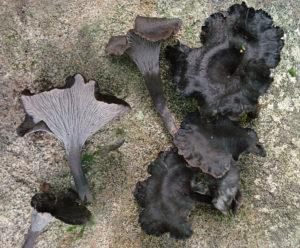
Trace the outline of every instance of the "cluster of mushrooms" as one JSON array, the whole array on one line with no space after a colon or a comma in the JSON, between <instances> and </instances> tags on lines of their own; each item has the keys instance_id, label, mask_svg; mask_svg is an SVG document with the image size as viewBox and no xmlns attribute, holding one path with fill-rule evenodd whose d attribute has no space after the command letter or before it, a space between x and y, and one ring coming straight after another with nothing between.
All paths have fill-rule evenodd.
<instances>
[{"instance_id":1,"label":"cluster of mushrooms","mask_svg":"<svg viewBox=\"0 0 300 248\"><path fill-rule=\"evenodd\" d=\"M240 119L245 114L252 119L257 116L258 98L265 93L273 80L270 76L270 69L276 67L280 60L280 52L283 46L283 30L273 25L272 17L262 10L254 10L243 3L231 6L227 12L222 12L211 15L202 27L201 38L202 48L190 48L180 43L166 48L166 57L170 62L173 81L184 96L195 98L199 106L199 111L187 115L179 128L177 128L164 96L160 74L159 57L162 42L179 31L182 22L178 19L155 18L137 16L133 30L129 30L127 34L111 37L106 48L106 52L119 56L125 53L134 61L142 74L151 97L168 131L173 137L175 147L168 151L160 152L156 160L148 166L149 178L137 183L134 195L141 209L139 220L141 227L147 234L159 236L167 232L176 239L189 238L193 232L192 227L188 220L189 213L196 206L203 203L209 204L225 214L229 211L235 213L242 203L241 193L238 186L241 168L237 161L246 151L260 156L267 155L254 130L240 126ZM78 194L71 189L66 193L61 192L56 195L43 191L32 198L31 204L34 208L33 221L24 247L32 247L37 236L44 226L55 217L69 224L84 224L90 219L91 213L77 200L93 202L81 164L81 149L87 138L115 117L129 112L131 108L126 102L115 97L100 94L95 81L86 82L81 75L77 75L67 78L65 87L33 95L28 91L23 92L22 101L26 114L25 120L16 131L21 135L38 131L45 131L55 136L63 142ZM199 175L203 178L200 182Z\"/></svg>"},{"instance_id":2,"label":"cluster of mushrooms","mask_svg":"<svg viewBox=\"0 0 300 248\"><path fill-rule=\"evenodd\" d=\"M25 242L22 248L31 248L40 233L46 225L56 218L68 224L77 225L84 225L90 220L91 216L90 212L83 203L93 201L82 167L82 163L81 150L87 138L96 132L103 126L116 117L126 113L131 110L130 106L124 101L113 96L100 94L98 87L95 81L90 81L86 84L82 75L76 74L75 76L67 78L65 87L52 90L33 95L27 90L22 92L21 100L26 114L24 122L18 127L17 132L20 136L39 131L44 131L53 135L63 142L65 148L68 162L78 193L71 189L66 193L64 192L52 193L49 185L41 187L40 192L33 196L31 201L31 205L34 209L32 216L32 222Z\"/></svg>"}]
</instances>

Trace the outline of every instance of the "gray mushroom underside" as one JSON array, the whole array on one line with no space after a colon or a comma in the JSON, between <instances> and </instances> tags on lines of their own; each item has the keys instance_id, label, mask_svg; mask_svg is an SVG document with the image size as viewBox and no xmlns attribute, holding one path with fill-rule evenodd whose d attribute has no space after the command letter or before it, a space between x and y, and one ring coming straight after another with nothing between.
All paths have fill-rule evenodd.
<instances>
[{"instance_id":1,"label":"gray mushroom underside","mask_svg":"<svg viewBox=\"0 0 300 248\"><path fill-rule=\"evenodd\" d=\"M62 89L56 89L31 96L26 96L24 95L21 97L24 108L27 114L32 117L33 122L37 123L41 121L45 122L47 126L55 136L63 142L66 148L69 148L75 146L82 146L88 137L93 134L103 126L114 118L129 111L131 107L120 104L108 103L96 100L94 93L96 83L92 81L85 83L83 78L79 73L74 77L75 81L74 83L70 88Z\"/></svg>"},{"instance_id":2,"label":"gray mushroom underside","mask_svg":"<svg viewBox=\"0 0 300 248\"><path fill-rule=\"evenodd\" d=\"M55 218L49 213L40 213L35 210L33 210L32 217L32 222L27 235L24 243L22 247L23 248L30 248L34 247L35 242L39 235L42 230L51 222L55 220Z\"/></svg>"}]
</instances>

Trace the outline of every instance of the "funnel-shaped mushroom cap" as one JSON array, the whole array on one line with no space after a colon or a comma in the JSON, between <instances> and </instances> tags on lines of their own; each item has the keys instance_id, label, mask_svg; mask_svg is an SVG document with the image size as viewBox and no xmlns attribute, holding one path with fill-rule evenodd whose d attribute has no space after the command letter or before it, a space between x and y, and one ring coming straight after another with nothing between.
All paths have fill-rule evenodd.
<instances>
[{"instance_id":1,"label":"funnel-shaped mushroom cap","mask_svg":"<svg viewBox=\"0 0 300 248\"><path fill-rule=\"evenodd\" d=\"M85 83L83 77L78 73L74 78L74 82L70 88L60 89L56 89L30 96L24 95L21 98L25 111L31 118L33 124L38 124L42 121L46 125L53 135L62 141L67 149L73 146L82 146L88 137L96 132L103 126L114 118L128 112L130 109L129 105L124 102L122 103L112 103L101 100L97 100L95 97L95 89L96 83L92 81ZM18 131L22 134L22 124ZM27 127L27 132L34 130Z\"/></svg>"},{"instance_id":2,"label":"funnel-shaped mushroom cap","mask_svg":"<svg viewBox=\"0 0 300 248\"><path fill-rule=\"evenodd\" d=\"M270 68L276 67L280 60L280 52L283 46L283 33L282 29L273 26L272 18L265 12L261 10L256 11L252 8L248 8L244 2L240 5L238 4L231 6L227 12L214 14L209 17L202 28L201 39L204 47L193 49L180 45L167 48L166 54L172 65L172 73L174 78L174 82L185 96L197 97L201 109L201 113L207 117L212 118L220 115L225 116L234 121L238 121L244 111L254 116L258 102L258 97L266 92L270 84L273 80L270 76Z\"/></svg>"},{"instance_id":3,"label":"funnel-shaped mushroom cap","mask_svg":"<svg viewBox=\"0 0 300 248\"><path fill-rule=\"evenodd\" d=\"M45 212L41 213L34 210L32 214L32 224L31 228L33 232L39 232L43 229L51 222L55 220L55 218L49 213Z\"/></svg>"},{"instance_id":4,"label":"funnel-shaped mushroom cap","mask_svg":"<svg viewBox=\"0 0 300 248\"><path fill-rule=\"evenodd\" d=\"M147 180L137 183L135 192L134 193L138 203L142 208L139 218L139 222L142 228L146 233L151 235L160 236L168 231L172 237L179 239L184 239L190 237L193 233L191 224L188 221L189 212L195 207L198 202L202 202L211 203L211 198L210 197L193 192L193 188L191 186L194 174L194 169L188 167L182 156L179 156L176 151L160 152L158 158L148 166L148 171L151 175Z\"/></svg>"},{"instance_id":5,"label":"funnel-shaped mushroom cap","mask_svg":"<svg viewBox=\"0 0 300 248\"><path fill-rule=\"evenodd\" d=\"M78 204L79 196L75 191L69 189L67 193L60 192L55 195L51 193L38 193L33 196L31 201L31 205L34 209L40 213L49 213L54 217L68 224L75 225L82 225L89 221L91 217L90 211L84 206Z\"/></svg>"},{"instance_id":6,"label":"funnel-shaped mushroom cap","mask_svg":"<svg viewBox=\"0 0 300 248\"><path fill-rule=\"evenodd\" d=\"M129 47L128 40L127 36L115 36L111 37L107 45L105 51L111 54L113 54L119 56L123 54L127 49Z\"/></svg>"},{"instance_id":7,"label":"funnel-shaped mushroom cap","mask_svg":"<svg viewBox=\"0 0 300 248\"><path fill-rule=\"evenodd\" d=\"M230 42L235 43L231 45L234 46L245 51L244 55L245 59L264 59L266 66L270 68L273 68L277 66L280 60L280 50L282 49L284 42L282 39L284 33L281 28L274 26L272 18L269 14L262 10L256 10L253 8L248 8L244 2L241 4L236 4L230 7L226 13L216 13L207 18L201 32L201 42L206 46L216 46L221 43Z\"/></svg>"},{"instance_id":8,"label":"funnel-shaped mushroom cap","mask_svg":"<svg viewBox=\"0 0 300 248\"><path fill-rule=\"evenodd\" d=\"M177 34L182 25L182 21L177 18L171 19L163 18L147 17L137 16L135 20L135 24L134 28L129 31L126 36L115 36L111 37L106 47L105 51L111 54L117 55L121 55L125 52L128 47L134 47L134 44L130 46L129 43L132 35L135 34L146 40L153 42L160 41L166 39L172 35ZM144 52L140 49L140 53Z\"/></svg>"},{"instance_id":9,"label":"funnel-shaped mushroom cap","mask_svg":"<svg viewBox=\"0 0 300 248\"><path fill-rule=\"evenodd\" d=\"M181 27L182 23L181 19L176 18L170 19L165 18L161 18L147 17L137 16L135 20L135 26L133 31L140 36L150 41L156 42L157 41L166 39L172 35L176 35Z\"/></svg>"},{"instance_id":10,"label":"funnel-shaped mushroom cap","mask_svg":"<svg viewBox=\"0 0 300 248\"><path fill-rule=\"evenodd\" d=\"M229 170L232 163L232 159L236 160L246 151L262 156L266 156L266 153L255 132L251 129L242 128L227 119L223 119L211 122L203 121L197 111L186 116L180 128L174 138L174 142L178 149L179 154L183 155L187 162L192 166L201 168L202 171L211 175L214 177L219 178L223 176Z\"/></svg>"},{"instance_id":11,"label":"funnel-shaped mushroom cap","mask_svg":"<svg viewBox=\"0 0 300 248\"><path fill-rule=\"evenodd\" d=\"M224 214L227 214L228 210L232 209L233 213L235 213L240 204L241 198L240 192L238 190L238 183L241 169L233 160L229 170L222 178L215 178L206 174L206 183L209 189L211 195L213 199L212 202L215 207Z\"/></svg>"},{"instance_id":12,"label":"funnel-shaped mushroom cap","mask_svg":"<svg viewBox=\"0 0 300 248\"><path fill-rule=\"evenodd\" d=\"M18 134L23 136L27 133L39 131L45 131L49 132L64 143L72 175L73 175L76 187L82 200L92 201L92 196L88 189L87 183L82 170L81 161L81 149L87 138L98 130L114 118L130 111L130 107L126 102L111 96L102 95L98 92L96 83L92 81L85 83L83 78L79 73L73 77L69 77L66 81L68 85L62 89L54 89L50 91L44 92L34 95L28 94L21 97L26 114L25 121L21 124L17 130Z\"/></svg>"}]
</instances>

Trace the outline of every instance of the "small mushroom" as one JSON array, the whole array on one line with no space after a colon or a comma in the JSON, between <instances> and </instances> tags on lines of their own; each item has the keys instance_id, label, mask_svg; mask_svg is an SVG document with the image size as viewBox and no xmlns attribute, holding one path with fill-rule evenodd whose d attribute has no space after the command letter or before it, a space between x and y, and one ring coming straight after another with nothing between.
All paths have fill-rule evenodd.
<instances>
[{"instance_id":1,"label":"small mushroom","mask_svg":"<svg viewBox=\"0 0 300 248\"><path fill-rule=\"evenodd\" d=\"M234 215L241 204L241 194L238 188L238 183L240 175L241 168L233 161L231 161L231 165L229 171L221 178L215 178L207 174L205 176L205 182L209 189L210 194L213 199L212 204L220 211L225 215L226 215L231 208Z\"/></svg>"},{"instance_id":2,"label":"small mushroom","mask_svg":"<svg viewBox=\"0 0 300 248\"><path fill-rule=\"evenodd\" d=\"M262 10L256 10L247 7L244 2L241 4L236 4L230 7L227 12L222 12L211 15L205 22L205 24L202 28L201 37L202 47L193 49L183 45L179 44L173 47L167 47L166 54L172 65L171 71L173 75L173 80L185 97L186 96L195 97L198 101L200 107L201 114L206 117L212 119L220 115L225 116L234 121L238 121L244 112L253 117L256 115L256 109L258 105L258 98L266 92L273 80L270 76L270 68L275 68L278 64L280 60L280 52L284 43L282 39L284 33L282 29L273 25L272 19L267 13Z\"/></svg>"},{"instance_id":3,"label":"small mushroom","mask_svg":"<svg viewBox=\"0 0 300 248\"><path fill-rule=\"evenodd\" d=\"M75 184L80 196L81 200L86 201L92 201L92 197L82 170L81 159L81 150L83 145L88 137L96 132L103 126L114 118L130 111L130 107L126 102L111 96L100 95L97 91L95 80L87 83L84 82L84 78L79 74L72 77L67 78L67 86L63 89L55 89L45 92L33 95L25 91L21 98L26 114L25 120L17 129L18 134L22 136L28 133L39 131L45 131L53 135L63 142L66 152L70 169L74 178Z\"/></svg>"},{"instance_id":4,"label":"small mushroom","mask_svg":"<svg viewBox=\"0 0 300 248\"><path fill-rule=\"evenodd\" d=\"M207 195L203 194L203 188L200 184L196 185L193 181L196 169L188 166L182 156L178 155L177 150L175 149L165 152L160 152L157 159L148 166L148 173L152 175L146 180L137 183L134 195L138 203L142 210L139 216L139 222L143 231L150 235L159 236L169 231L171 237L178 239L185 239L190 237L193 232L191 224L188 221L188 215L193 208L201 202L207 203L211 203L211 197Z\"/></svg>"},{"instance_id":5,"label":"small mushroom","mask_svg":"<svg viewBox=\"0 0 300 248\"><path fill-rule=\"evenodd\" d=\"M124 36L117 36L111 37L105 51L115 55L121 55L124 53L128 54L138 67L143 76L151 97L169 132L174 135L177 129L171 114L168 108L163 92L159 66L159 58L160 48L163 40L177 33L181 26L181 20L177 19L156 18L136 16L135 27Z\"/></svg>"},{"instance_id":6,"label":"small mushroom","mask_svg":"<svg viewBox=\"0 0 300 248\"><path fill-rule=\"evenodd\" d=\"M221 178L229 171L232 163L232 159L237 160L243 153L247 151L260 156L265 156L266 153L262 145L259 141L257 135L254 130L247 128L242 128L236 124L227 119L221 119L211 122L204 121L200 116L199 112L195 112L187 115L184 120L174 138L174 142L178 149L178 153L184 157L191 166L200 168L203 172L211 175L216 178Z\"/></svg>"},{"instance_id":7,"label":"small mushroom","mask_svg":"<svg viewBox=\"0 0 300 248\"><path fill-rule=\"evenodd\" d=\"M51 193L47 192L38 193L33 196L31 201L31 205L34 209L32 215L32 222L24 244L22 248L32 248L37 238L42 230L51 222L56 218L68 224L75 225L83 225L89 221L91 217L90 211L84 206L78 204L79 196L74 190L69 189L67 193L60 192L55 195Z\"/></svg>"}]
</instances>

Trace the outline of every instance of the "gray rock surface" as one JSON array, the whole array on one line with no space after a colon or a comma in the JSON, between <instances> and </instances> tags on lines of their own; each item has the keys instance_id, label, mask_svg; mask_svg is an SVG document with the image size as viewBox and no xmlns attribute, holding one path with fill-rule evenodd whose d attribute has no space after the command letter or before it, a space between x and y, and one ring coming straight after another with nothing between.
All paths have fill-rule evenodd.
<instances>
[{"instance_id":1,"label":"gray rock surface","mask_svg":"<svg viewBox=\"0 0 300 248\"><path fill-rule=\"evenodd\" d=\"M183 28L177 36L187 46L200 46L200 28L209 15L220 10L225 10L236 1L157 0L126 1L104 0L51 1L23 0L0 0L0 180L0 247L7 248L21 247L31 221L30 199L38 188L40 182L46 181L56 189L75 187L70 173L62 144L47 133L32 134L22 138L16 135L16 127L23 121L24 113L20 101L20 93L25 87L35 92L63 85L67 76L79 73L100 83L101 92L113 94L129 103L134 111L104 127L88 140L84 147L84 165L88 182L95 200L90 209L94 215L94 221L84 228L78 227L71 229L69 225L56 221L49 225L38 239L36 248L59 247L101 248L110 247L185 247L189 248L248 247L299 247L300 229L300 154L300 102L299 79L300 73L299 20L300 1L288 1L248 0L247 5L257 9L262 8L272 16L275 23L285 30L285 42L279 66L273 70L274 81L267 94L259 99L262 106L259 118L250 124L257 132L268 153L267 157L245 156L240 162L242 166L241 182L244 204L236 216L224 216L209 207L201 207L192 212L190 220L194 228L194 235L188 241L176 241L165 235L159 238L149 236L143 233L138 224L138 207L132 195L136 182L147 177L146 166L156 158L158 152L172 146L171 138L155 110L138 69L127 57L116 57L105 54L104 49L111 35L124 34L132 26L136 14L163 17L180 17L183 21ZM173 87L169 86L168 66L163 57L161 65L165 89L171 110L179 124L184 114L194 107L191 100L187 105ZM298 77L293 77L287 72L293 67ZM124 138L124 143L120 148L115 149ZM175 39L166 41L171 44Z\"/></svg>"}]
</instances>

